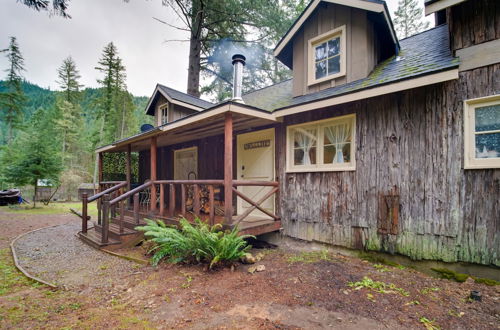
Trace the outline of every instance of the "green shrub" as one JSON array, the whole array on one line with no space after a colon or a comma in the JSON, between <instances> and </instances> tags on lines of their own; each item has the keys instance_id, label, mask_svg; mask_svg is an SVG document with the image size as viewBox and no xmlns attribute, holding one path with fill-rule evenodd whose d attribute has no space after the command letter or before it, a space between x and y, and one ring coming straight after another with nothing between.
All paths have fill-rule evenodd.
<instances>
[{"instance_id":1,"label":"green shrub","mask_svg":"<svg viewBox=\"0 0 500 330\"><path fill-rule=\"evenodd\" d=\"M209 269L217 264L237 260L242 257L250 247L244 239L252 236L247 235L239 236L236 227L231 231L221 231L222 226L218 223L212 227L196 218L194 225L184 219L180 219L179 228L167 226L160 220L155 221L151 220L146 220L147 225L138 227L136 229L144 232L149 241L155 242L155 245L150 252L155 251L152 260L152 264L157 265L164 257L169 262L175 263L180 262L204 262L209 263Z\"/></svg>"},{"instance_id":2,"label":"green shrub","mask_svg":"<svg viewBox=\"0 0 500 330\"><path fill-rule=\"evenodd\" d=\"M469 275L460 273L444 268L431 268L434 272L438 273L440 277L446 279L453 280L457 282L464 282L468 279Z\"/></svg>"}]
</instances>

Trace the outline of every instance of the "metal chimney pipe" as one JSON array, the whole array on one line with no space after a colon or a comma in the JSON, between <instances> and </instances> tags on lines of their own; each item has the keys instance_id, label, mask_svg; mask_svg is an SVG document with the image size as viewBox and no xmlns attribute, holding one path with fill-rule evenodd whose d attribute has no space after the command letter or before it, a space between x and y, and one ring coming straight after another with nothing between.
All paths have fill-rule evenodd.
<instances>
[{"instance_id":1,"label":"metal chimney pipe","mask_svg":"<svg viewBox=\"0 0 500 330\"><path fill-rule=\"evenodd\" d=\"M233 93L232 100L237 102L244 103L242 97L242 87L243 69L246 59L242 54L235 54L232 56L233 72Z\"/></svg>"}]
</instances>

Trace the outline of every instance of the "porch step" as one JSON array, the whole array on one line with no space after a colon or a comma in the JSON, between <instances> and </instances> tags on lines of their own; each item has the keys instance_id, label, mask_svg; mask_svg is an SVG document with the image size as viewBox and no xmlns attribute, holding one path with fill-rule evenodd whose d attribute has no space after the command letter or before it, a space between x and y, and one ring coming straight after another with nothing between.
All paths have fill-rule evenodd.
<instances>
[{"instance_id":1,"label":"porch step","mask_svg":"<svg viewBox=\"0 0 500 330\"><path fill-rule=\"evenodd\" d=\"M118 223L116 223L110 222L109 224L108 237L118 240L120 240L122 236L134 235L138 233L136 230L128 228L124 226L123 228L123 232L120 232L120 227ZM98 224L94 223L94 229L100 234L102 230L102 226Z\"/></svg>"},{"instance_id":2,"label":"porch step","mask_svg":"<svg viewBox=\"0 0 500 330\"><path fill-rule=\"evenodd\" d=\"M123 224L124 228L127 228L135 231L135 227L140 226L146 225L146 222L142 219L139 220L139 224L136 223L134 218L131 216L126 216L128 215L124 216L124 222ZM120 221L119 214L117 217L111 218L111 223L119 226Z\"/></svg>"},{"instance_id":3,"label":"porch step","mask_svg":"<svg viewBox=\"0 0 500 330\"><path fill-rule=\"evenodd\" d=\"M117 245L121 244L120 240L113 239L109 238L107 243L102 243L101 234L101 233L96 231L93 229L89 229L86 233L78 232L78 235L80 239L91 246L98 249L108 246L113 245Z\"/></svg>"}]
</instances>

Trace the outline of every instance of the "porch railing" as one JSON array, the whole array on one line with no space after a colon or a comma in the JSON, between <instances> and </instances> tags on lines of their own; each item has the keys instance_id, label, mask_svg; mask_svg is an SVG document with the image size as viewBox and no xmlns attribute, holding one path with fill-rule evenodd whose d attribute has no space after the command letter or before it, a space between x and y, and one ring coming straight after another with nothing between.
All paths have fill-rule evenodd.
<instances>
[{"instance_id":1,"label":"porch railing","mask_svg":"<svg viewBox=\"0 0 500 330\"><path fill-rule=\"evenodd\" d=\"M156 180L147 182L124 193L124 188L128 186L127 181L109 182L102 182L100 186L108 188L89 198L83 197L82 216L86 220L87 212L87 204L94 201L98 201L98 223L101 227L101 239L103 244L108 243L108 235L110 218L116 218L118 209L119 216L118 221L120 233L124 232L125 211L127 202L132 198L134 223L140 225L140 194L146 191L151 190L149 212L152 216L156 214L162 217L167 216L171 218L178 216L176 206L180 204L180 215L186 217L189 208L195 216L200 217L202 212L208 215L209 225L215 225L217 209L223 212L224 208L221 204L217 205L216 192L218 187L221 194L225 189L224 180ZM278 182L268 181L233 180L231 188L234 196L252 205L226 225L237 226L255 210L258 210L275 220L279 220L279 216L262 206L264 202L280 191ZM270 187L270 190L256 201L236 188L242 186L253 186ZM87 222L83 220L82 225L82 232L87 233ZM180 202L176 201L180 196ZM222 200L219 195L218 201ZM190 200L188 206L188 196Z\"/></svg>"}]
</instances>

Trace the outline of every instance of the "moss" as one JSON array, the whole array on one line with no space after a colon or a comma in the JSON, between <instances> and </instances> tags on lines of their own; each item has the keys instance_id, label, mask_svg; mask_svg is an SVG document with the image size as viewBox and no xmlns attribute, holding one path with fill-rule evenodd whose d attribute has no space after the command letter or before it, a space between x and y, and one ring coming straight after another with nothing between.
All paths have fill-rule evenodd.
<instances>
[{"instance_id":1,"label":"moss","mask_svg":"<svg viewBox=\"0 0 500 330\"><path fill-rule=\"evenodd\" d=\"M403 266L395 262L390 261L380 256L373 254L362 252L359 254L359 258L371 262L375 264L381 264L393 267L400 268L404 268Z\"/></svg>"},{"instance_id":2,"label":"moss","mask_svg":"<svg viewBox=\"0 0 500 330\"><path fill-rule=\"evenodd\" d=\"M457 282L464 282L468 279L469 275L467 274L460 273L444 268L431 268L434 272L438 273L441 278L443 278L456 281Z\"/></svg>"},{"instance_id":3,"label":"moss","mask_svg":"<svg viewBox=\"0 0 500 330\"><path fill-rule=\"evenodd\" d=\"M491 286L493 286L500 285L500 282L492 279L482 278L474 278L474 280L476 283L485 284Z\"/></svg>"},{"instance_id":4,"label":"moss","mask_svg":"<svg viewBox=\"0 0 500 330\"><path fill-rule=\"evenodd\" d=\"M299 254L290 256L286 259L290 263L295 263L299 262L304 263L314 263L322 261L322 260L327 261L332 261L333 259L330 253L326 250L321 251L303 252Z\"/></svg>"}]
</instances>

